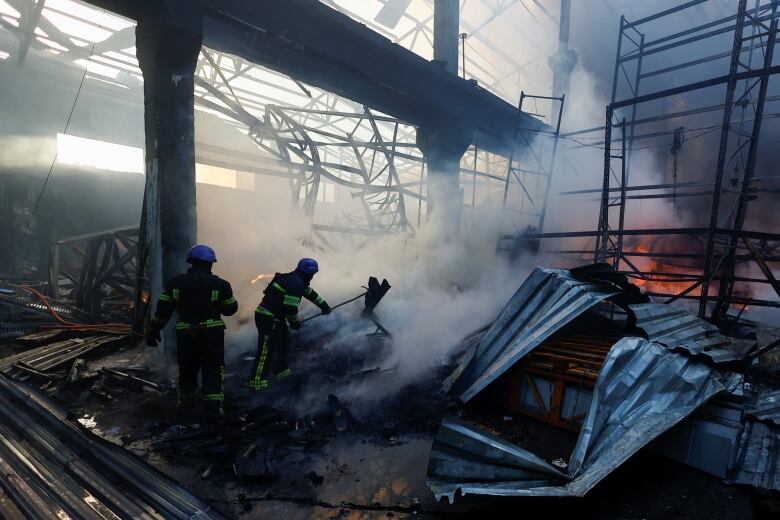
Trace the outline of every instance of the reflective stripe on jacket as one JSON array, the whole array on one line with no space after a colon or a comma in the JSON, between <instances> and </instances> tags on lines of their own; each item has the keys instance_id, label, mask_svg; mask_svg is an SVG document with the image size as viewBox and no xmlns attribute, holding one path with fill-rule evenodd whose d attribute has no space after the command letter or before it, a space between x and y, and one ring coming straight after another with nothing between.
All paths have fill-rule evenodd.
<instances>
[{"instance_id":1,"label":"reflective stripe on jacket","mask_svg":"<svg viewBox=\"0 0 780 520\"><path fill-rule=\"evenodd\" d=\"M161 329L176 310L179 317L175 327L177 331L187 330L194 327L219 328L225 328L225 324L221 317L235 314L238 308L238 304L233 294L230 284L226 281L211 273L207 267L193 266L185 273L177 276L167 281L164 290L160 295L152 322L154 328Z\"/></svg>"},{"instance_id":2,"label":"reflective stripe on jacket","mask_svg":"<svg viewBox=\"0 0 780 520\"><path fill-rule=\"evenodd\" d=\"M277 273L266 288L260 305L256 308L256 313L279 319L285 319L291 323L297 322L299 318L298 311L302 298L305 298L322 309L326 304L325 300L313 289L309 285L309 279L297 271L283 274Z\"/></svg>"}]
</instances>

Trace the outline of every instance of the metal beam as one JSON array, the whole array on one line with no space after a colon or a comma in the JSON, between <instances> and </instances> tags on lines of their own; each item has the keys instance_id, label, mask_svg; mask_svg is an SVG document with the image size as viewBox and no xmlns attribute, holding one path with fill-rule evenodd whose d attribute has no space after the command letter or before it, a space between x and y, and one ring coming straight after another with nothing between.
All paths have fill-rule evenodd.
<instances>
[{"instance_id":1,"label":"metal beam","mask_svg":"<svg viewBox=\"0 0 780 520\"><path fill-rule=\"evenodd\" d=\"M747 213L748 203L751 197L751 187L757 160L759 140L768 85L769 77L764 76L759 79L760 84L758 96L754 110L755 115L752 130L749 138L750 142L748 154L744 166L744 170L741 181L741 187L737 201L737 208L733 226L736 232L743 228ZM717 307L715 314L720 320L726 316L734 287L734 257L736 253L737 239L736 235L731 238L727 251L722 277L726 281L718 288L721 301ZM763 67L767 68L772 63L775 41L775 35L777 31L777 20L772 20L766 47Z\"/></svg>"},{"instance_id":2,"label":"metal beam","mask_svg":"<svg viewBox=\"0 0 780 520\"><path fill-rule=\"evenodd\" d=\"M35 31L38 25L45 4L45 0L37 0L34 6L33 10L30 14L29 19L23 16L20 22L20 26L26 25L22 40L20 42L20 46L17 61L17 67L22 67L32 41L35 35Z\"/></svg>"},{"instance_id":3,"label":"metal beam","mask_svg":"<svg viewBox=\"0 0 780 520\"><path fill-rule=\"evenodd\" d=\"M740 64L740 55L742 47L744 24L746 9L746 0L739 0L737 19L734 32L734 37L729 74L725 76L727 85L718 155L715 174L715 183L709 225L708 241L705 255L705 264L703 269L701 298L698 315L702 318L706 317L710 281L717 271L713 266L715 251L715 231L718 225L722 182L725 168L728 160L726 156L730 132L734 98L737 82L737 71Z\"/></svg>"},{"instance_id":4,"label":"metal beam","mask_svg":"<svg viewBox=\"0 0 780 520\"><path fill-rule=\"evenodd\" d=\"M725 75L694 83L636 97L615 102L611 105L616 109L659 99L723 84L728 83L732 75ZM772 75L780 73L780 65L762 69L749 70L734 74L735 82L748 79L757 78L767 75Z\"/></svg>"},{"instance_id":5,"label":"metal beam","mask_svg":"<svg viewBox=\"0 0 780 520\"><path fill-rule=\"evenodd\" d=\"M633 229L623 230L622 234L625 236L641 236L646 235L650 236L679 235L705 235L709 233L709 228L653 228L649 229ZM554 238L565 238L594 237L599 236L600 231L596 230L594 231L554 232L548 233L533 233L518 235L504 235L501 239L532 240ZM751 239L780 242L780 234L754 231L744 231L737 232L731 229L717 228L714 235L721 236L734 236L747 237ZM615 236L619 233L615 230L610 230L609 234Z\"/></svg>"},{"instance_id":6,"label":"metal beam","mask_svg":"<svg viewBox=\"0 0 780 520\"><path fill-rule=\"evenodd\" d=\"M780 298L780 284L767 264L766 260L760 251L750 239L746 237L742 237L742 240L748 249L753 258L770 284L778 295Z\"/></svg>"},{"instance_id":7,"label":"metal beam","mask_svg":"<svg viewBox=\"0 0 780 520\"><path fill-rule=\"evenodd\" d=\"M455 76L343 14L315 0L266 0L262 2L243 0L204 0L204 45L216 50L230 53L285 74L307 84L323 89L416 125L452 125L473 130L472 142L482 149L506 156L517 143L512 142L518 109L491 93ZM138 3L127 0L89 0L94 4L133 18L137 17ZM524 113L521 118L521 128L531 131L547 130L546 125Z\"/></svg>"}]
</instances>

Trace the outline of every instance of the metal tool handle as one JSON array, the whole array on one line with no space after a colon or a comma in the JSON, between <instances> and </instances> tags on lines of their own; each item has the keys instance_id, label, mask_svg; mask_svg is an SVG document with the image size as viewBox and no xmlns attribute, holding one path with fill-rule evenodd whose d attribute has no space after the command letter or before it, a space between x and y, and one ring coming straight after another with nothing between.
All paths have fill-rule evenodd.
<instances>
[{"instance_id":1,"label":"metal tool handle","mask_svg":"<svg viewBox=\"0 0 780 520\"><path fill-rule=\"evenodd\" d=\"M346 301L340 303L332 307L331 306L331 311L343 306L365 296L368 292L366 291L357 296L354 297ZM300 320L301 324L311 320L317 317L325 315L321 311L320 313Z\"/></svg>"}]
</instances>

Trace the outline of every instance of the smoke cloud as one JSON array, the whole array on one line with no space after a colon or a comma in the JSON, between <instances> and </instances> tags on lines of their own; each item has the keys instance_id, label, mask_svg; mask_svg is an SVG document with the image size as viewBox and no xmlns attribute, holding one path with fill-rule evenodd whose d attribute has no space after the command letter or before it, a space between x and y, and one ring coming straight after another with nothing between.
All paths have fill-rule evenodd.
<instances>
[{"instance_id":1,"label":"smoke cloud","mask_svg":"<svg viewBox=\"0 0 780 520\"><path fill-rule=\"evenodd\" d=\"M379 321L393 333L391 347L382 359L367 358L366 367L394 368L393 376L383 378L381 386L372 381L348 383L336 392L356 406L365 406L393 396L409 384L428 378L446 359L464 335L490 322L535 265L568 267L592 260L591 254L565 255L556 252L562 249L593 250L593 239L544 242L541 255L525 254L513 262L496 253L496 239L502 231L501 187L478 190L473 227L471 212L464 208L460 241L450 235L448 222L437 222L435 217L412 238L402 235L375 236L366 241L328 235L328 245L309 234L307 221L291 210L289 185L282 179L258 178L256 193L199 191L199 240L214 244L220 257L217 272L232 282L241 305L238 319L229 322L229 362L238 364L256 348L256 334L251 317L266 282L248 283L259 274L290 271L301 256L314 256L322 266L312 284L332 305L360 293L369 276L388 279L393 287L375 311ZM575 2L571 46L580 56L579 66L573 71L562 132L604 125L605 104L610 100L619 12L609 6L619 4L631 20L669 7L666 1L651 2L590 2L587 8ZM604 169L603 132L562 140L550 193L545 231L595 230L597 224L600 194L560 195L566 191L600 188ZM708 197L688 197L675 200L643 198L629 200L626 228L670 228L700 225ZM337 355L351 356L368 345L366 335L374 330L373 324L359 317L359 301L326 317L311 321L296 338L329 337L327 348ZM637 132L668 132L668 146L661 140L637 140L631 153L630 182L633 186L670 182L672 132L681 122L671 119ZM719 112L690 121L689 141L679 159L679 182L711 180L717 134L699 129L718 122ZM712 90L690 97L673 98L660 105L642 107L639 117L722 103L722 92ZM682 82L721 74L722 60L696 69L696 79L681 75L672 80ZM349 195L332 205L319 202L315 222L337 215ZM325 405L319 388L296 400L303 409ZM698 13L708 20L731 13L734 7L727 2ZM550 78L540 77L530 81L525 92L548 94ZM557 49L557 34L549 33L537 46L551 54ZM685 16L677 16L670 27L656 28L666 33L691 26ZM315 312L314 306L302 306L302 315ZM682 49L677 57L684 61L689 50ZM658 86L646 82L647 91L658 90ZM649 60L647 71L660 65Z\"/></svg>"},{"instance_id":2,"label":"smoke cloud","mask_svg":"<svg viewBox=\"0 0 780 520\"><path fill-rule=\"evenodd\" d=\"M374 237L366 246L358 247L347 237L327 236L331 247L321 248L312 245L304 220L290 214L289 187L269 181L273 194L269 195L261 184L257 191L263 202L244 203L238 213L237 222L231 213L235 208L226 209L225 192L216 197L213 190L199 192L199 240L215 245L219 260L214 271L231 282L240 304L239 318L228 322L228 364L234 367L239 378L251 368L245 358L256 350L257 335L252 316L268 280L250 283L258 274L291 271L301 256L314 256L320 264L320 271L311 284L332 306L362 293L370 275L388 279L392 288L375 310L377 318L393 335L389 349L379 359L365 351L372 343L366 336L376 328L371 321L361 318L362 299L337 310L332 315L307 322L301 332L293 332L294 339L315 345L320 337L329 337L326 348L336 356L349 356L356 352L367 360L364 368L394 368L393 375L380 388L371 384L348 384L336 392L355 405L371 403L393 396L407 385L428 377L447 360L448 355L464 335L490 322L524 279L532 265L513 265L495 253L498 214L485 214L475 219L475 230L460 240L443 232L435 219L419 230L414 238L400 234ZM306 398L296 398L298 407L325 406L321 388L315 388L310 404ZM304 300L301 316L314 315L318 310ZM256 212L258 225L248 226ZM315 375L319 367L309 367Z\"/></svg>"}]
</instances>

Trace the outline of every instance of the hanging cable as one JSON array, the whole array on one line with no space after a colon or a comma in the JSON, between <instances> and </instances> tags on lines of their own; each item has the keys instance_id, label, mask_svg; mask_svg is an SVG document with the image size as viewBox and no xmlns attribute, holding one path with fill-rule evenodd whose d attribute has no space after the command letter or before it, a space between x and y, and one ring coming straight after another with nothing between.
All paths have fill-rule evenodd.
<instances>
[{"instance_id":1,"label":"hanging cable","mask_svg":"<svg viewBox=\"0 0 780 520\"><path fill-rule=\"evenodd\" d=\"M58 154L56 151L55 154L40 192L39 193L33 210L30 218L31 222L34 219L53 170L55 164L57 159ZM81 79L78 90L66 122L65 128L62 134L66 134L77 103L84 84L85 78L89 68L86 65ZM90 61L95 49L95 43L93 43L87 62Z\"/></svg>"}]
</instances>

